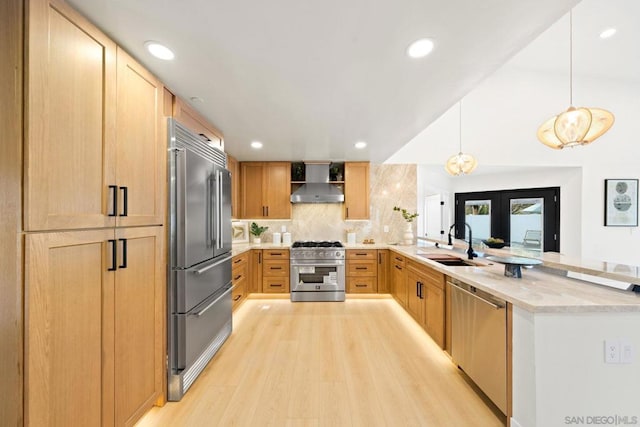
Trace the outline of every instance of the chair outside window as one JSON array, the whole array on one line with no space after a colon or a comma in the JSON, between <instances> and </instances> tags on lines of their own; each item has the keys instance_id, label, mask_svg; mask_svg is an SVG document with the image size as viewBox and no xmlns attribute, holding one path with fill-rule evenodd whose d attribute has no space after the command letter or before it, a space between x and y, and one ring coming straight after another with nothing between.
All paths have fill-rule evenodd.
<instances>
[{"instance_id":1,"label":"chair outside window","mask_svg":"<svg viewBox=\"0 0 640 427\"><path fill-rule=\"evenodd\" d=\"M540 230L526 230L523 240L523 246L531 248L541 248L542 239L542 234Z\"/></svg>"}]
</instances>

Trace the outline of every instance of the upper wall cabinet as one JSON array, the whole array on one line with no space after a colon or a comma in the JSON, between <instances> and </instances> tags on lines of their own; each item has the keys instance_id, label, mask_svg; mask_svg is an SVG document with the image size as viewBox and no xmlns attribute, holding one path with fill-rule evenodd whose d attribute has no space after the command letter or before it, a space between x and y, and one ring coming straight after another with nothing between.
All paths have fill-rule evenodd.
<instances>
[{"instance_id":1,"label":"upper wall cabinet","mask_svg":"<svg viewBox=\"0 0 640 427\"><path fill-rule=\"evenodd\" d=\"M344 218L348 220L364 220L369 219L370 214L369 203L369 162L345 162L344 167L345 194L344 213Z\"/></svg>"},{"instance_id":2,"label":"upper wall cabinet","mask_svg":"<svg viewBox=\"0 0 640 427\"><path fill-rule=\"evenodd\" d=\"M163 204L166 198L165 189L166 168L165 163L166 142L160 132L162 113L163 88L161 83L120 48L117 50L117 65L116 175L117 191L117 226L125 226L159 224L163 224Z\"/></svg>"},{"instance_id":3,"label":"upper wall cabinet","mask_svg":"<svg viewBox=\"0 0 640 427\"><path fill-rule=\"evenodd\" d=\"M241 207L240 212L241 218L252 219L290 219L292 212L290 200L291 172L291 163L287 162L241 162Z\"/></svg>"},{"instance_id":4,"label":"upper wall cabinet","mask_svg":"<svg viewBox=\"0 0 640 427\"><path fill-rule=\"evenodd\" d=\"M35 0L29 2L28 15L25 138L25 231L71 229L119 226L162 224L165 174L163 145L159 138L162 86L156 79L65 3L57 0Z\"/></svg>"},{"instance_id":5,"label":"upper wall cabinet","mask_svg":"<svg viewBox=\"0 0 640 427\"><path fill-rule=\"evenodd\" d=\"M219 130L214 127L194 109L181 99L175 96L173 116L176 120L204 138L207 139L210 144L221 150L224 150L224 142L222 134Z\"/></svg>"},{"instance_id":6,"label":"upper wall cabinet","mask_svg":"<svg viewBox=\"0 0 640 427\"><path fill-rule=\"evenodd\" d=\"M115 226L115 216L109 216L115 191L109 189L109 185L115 185L115 161L116 45L63 2L41 0L29 2L28 17L26 81L25 178L25 231Z\"/></svg>"}]
</instances>

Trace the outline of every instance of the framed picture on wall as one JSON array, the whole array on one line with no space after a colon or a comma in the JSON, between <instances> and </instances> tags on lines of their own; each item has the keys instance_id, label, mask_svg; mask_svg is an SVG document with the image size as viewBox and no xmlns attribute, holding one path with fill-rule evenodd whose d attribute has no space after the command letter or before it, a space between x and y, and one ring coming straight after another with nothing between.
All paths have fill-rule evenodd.
<instances>
[{"instance_id":1,"label":"framed picture on wall","mask_svg":"<svg viewBox=\"0 0 640 427\"><path fill-rule=\"evenodd\" d=\"M232 221L232 243L245 243L249 242L248 223L240 221Z\"/></svg>"},{"instance_id":2,"label":"framed picture on wall","mask_svg":"<svg viewBox=\"0 0 640 427\"><path fill-rule=\"evenodd\" d=\"M638 179L605 179L605 226L638 227Z\"/></svg>"}]
</instances>

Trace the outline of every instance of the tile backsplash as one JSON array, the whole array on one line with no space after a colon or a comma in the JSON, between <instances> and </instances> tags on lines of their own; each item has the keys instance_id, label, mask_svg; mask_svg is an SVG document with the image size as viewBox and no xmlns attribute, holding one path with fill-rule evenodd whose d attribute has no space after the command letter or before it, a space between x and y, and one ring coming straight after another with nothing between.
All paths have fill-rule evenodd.
<instances>
[{"instance_id":1,"label":"tile backsplash","mask_svg":"<svg viewBox=\"0 0 640 427\"><path fill-rule=\"evenodd\" d=\"M272 242L272 232L280 232L283 225L292 235L292 241L301 240L347 240L347 230L356 231L356 242L360 243L365 239L373 239L379 243L391 243L401 241L406 225L401 213L393 211L393 206L399 206L413 212L417 209L417 169L415 164L370 164L370 220L343 220L343 204L293 204L292 209L292 220L255 220L259 225L270 227L262 237L263 242ZM389 226L389 233L384 232L384 225Z\"/></svg>"}]
</instances>

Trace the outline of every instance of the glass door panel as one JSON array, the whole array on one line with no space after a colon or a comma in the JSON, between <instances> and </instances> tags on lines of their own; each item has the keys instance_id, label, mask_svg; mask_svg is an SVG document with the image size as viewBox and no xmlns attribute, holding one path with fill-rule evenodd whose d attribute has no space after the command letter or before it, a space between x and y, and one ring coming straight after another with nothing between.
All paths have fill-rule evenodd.
<instances>
[{"instance_id":1,"label":"glass door panel","mask_svg":"<svg viewBox=\"0 0 640 427\"><path fill-rule=\"evenodd\" d=\"M491 211L492 207L491 200L465 200L465 214L464 221L471 227L473 236L474 243L491 237ZM464 237L468 242L468 230L462 223L458 226L464 229Z\"/></svg>"},{"instance_id":2,"label":"glass door panel","mask_svg":"<svg viewBox=\"0 0 640 427\"><path fill-rule=\"evenodd\" d=\"M541 252L544 247L543 237L544 235L544 198L509 198L510 208L510 246L515 247L519 247L533 251Z\"/></svg>"}]
</instances>

